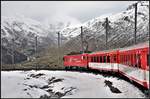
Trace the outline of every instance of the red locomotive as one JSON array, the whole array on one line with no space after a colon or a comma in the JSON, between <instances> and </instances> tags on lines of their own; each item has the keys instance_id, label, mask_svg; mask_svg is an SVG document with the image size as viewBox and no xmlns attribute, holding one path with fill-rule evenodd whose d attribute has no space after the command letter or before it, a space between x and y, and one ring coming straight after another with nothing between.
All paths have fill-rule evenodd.
<instances>
[{"instance_id":1,"label":"red locomotive","mask_svg":"<svg viewBox=\"0 0 150 99\"><path fill-rule=\"evenodd\" d=\"M79 68L94 69L98 70L115 72L125 76L143 86L148 89L149 89L149 65L150 63L149 46L148 42L139 44L129 47L103 51L95 52L87 54L69 55L64 56L64 64L65 68L72 68L74 67Z\"/></svg>"},{"instance_id":2,"label":"red locomotive","mask_svg":"<svg viewBox=\"0 0 150 99\"><path fill-rule=\"evenodd\" d=\"M64 56L64 66L69 69L69 68L76 67L82 67L87 68L88 64L88 54L79 54L77 55L70 55Z\"/></svg>"}]
</instances>

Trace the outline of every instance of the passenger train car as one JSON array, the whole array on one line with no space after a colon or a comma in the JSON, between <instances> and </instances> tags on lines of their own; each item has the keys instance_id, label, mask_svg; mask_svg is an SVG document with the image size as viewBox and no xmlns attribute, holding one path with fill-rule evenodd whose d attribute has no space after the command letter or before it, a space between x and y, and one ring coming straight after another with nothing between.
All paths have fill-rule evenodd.
<instances>
[{"instance_id":1,"label":"passenger train car","mask_svg":"<svg viewBox=\"0 0 150 99\"><path fill-rule=\"evenodd\" d=\"M68 55L64 56L64 64L65 68L71 68L73 67L80 68L80 67L88 69L95 69L101 71L109 71L113 72L118 73L125 76L131 80L134 81L148 89L149 89L149 73L150 59L149 46L148 42L143 43L139 44L129 47L116 49L110 50L100 51L87 54L87 53L75 55Z\"/></svg>"}]
</instances>

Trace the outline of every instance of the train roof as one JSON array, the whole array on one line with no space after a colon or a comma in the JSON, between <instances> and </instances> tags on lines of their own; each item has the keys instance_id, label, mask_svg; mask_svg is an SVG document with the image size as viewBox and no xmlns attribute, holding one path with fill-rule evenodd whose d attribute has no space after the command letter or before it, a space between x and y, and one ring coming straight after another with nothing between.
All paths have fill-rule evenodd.
<instances>
[{"instance_id":1,"label":"train roof","mask_svg":"<svg viewBox=\"0 0 150 99\"><path fill-rule=\"evenodd\" d=\"M72 54L69 55L64 55L65 58L67 56L67 57L72 56L78 56L83 55L87 55L89 53L82 53L80 54L74 54L70 55Z\"/></svg>"},{"instance_id":2,"label":"train roof","mask_svg":"<svg viewBox=\"0 0 150 99\"><path fill-rule=\"evenodd\" d=\"M149 47L149 41L145 42L134 45L127 47L118 49L121 51L125 51L133 49L137 49Z\"/></svg>"},{"instance_id":3,"label":"train roof","mask_svg":"<svg viewBox=\"0 0 150 99\"><path fill-rule=\"evenodd\" d=\"M90 55L97 54L108 53L113 52L111 53L118 51L116 50L122 51L126 51L134 49L137 49L149 47L149 41L148 41L134 45L122 48L110 49L108 50L98 51L90 53L82 53L83 56L84 55L89 54ZM82 54L76 54L74 55L64 55L67 56L72 56L81 55Z\"/></svg>"},{"instance_id":4,"label":"train roof","mask_svg":"<svg viewBox=\"0 0 150 99\"><path fill-rule=\"evenodd\" d=\"M149 47L149 41L148 41L134 45L123 48L119 48L106 50L94 52L90 53L91 54L98 54L110 52L114 52L118 50L121 51L125 51L133 49L138 49L142 48Z\"/></svg>"}]
</instances>

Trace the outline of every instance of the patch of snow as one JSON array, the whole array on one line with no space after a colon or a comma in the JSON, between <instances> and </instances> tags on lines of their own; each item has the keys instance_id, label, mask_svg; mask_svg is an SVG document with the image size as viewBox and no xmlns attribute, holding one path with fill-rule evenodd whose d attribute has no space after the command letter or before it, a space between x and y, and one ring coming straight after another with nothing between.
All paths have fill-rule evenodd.
<instances>
[{"instance_id":1,"label":"patch of snow","mask_svg":"<svg viewBox=\"0 0 150 99\"><path fill-rule=\"evenodd\" d=\"M120 80L114 77L115 78L109 77L105 77L101 75L97 75L85 73L76 72L64 71L53 71L43 70L37 71L31 70L33 71L2 71L1 74L1 86L2 98L13 98L11 97L18 98L38 98L43 95L45 95L49 96L50 94L59 92L60 93L64 93L69 90L71 91L67 93L61 98L90 98L88 97L95 98L108 98L112 97L116 98L120 97L124 98L131 97L135 98L136 97L145 97L142 92L138 90L139 89L135 87L127 82L123 80ZM106 87L104 81L106 80L110 80L113 84L113 85L119 89L122 93L112 93L107 85ZM41 87L46 85L50 86L48 87L53 91L50 93L45 90L47 89L45 89ZM57 82L54 83L54 82L48 85L49 81L52 81L52 78L56 80L57 78Z\"/></svg>"}]
</instances>

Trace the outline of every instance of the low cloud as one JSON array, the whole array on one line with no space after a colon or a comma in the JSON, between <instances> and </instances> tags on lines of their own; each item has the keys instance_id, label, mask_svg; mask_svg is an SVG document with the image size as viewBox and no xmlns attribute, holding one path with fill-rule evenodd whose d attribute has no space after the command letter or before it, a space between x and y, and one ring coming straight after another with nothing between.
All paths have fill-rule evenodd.
<instances>
[{"instance_id":1,"label":"low cloud","mask_svg":"<svg viewBox=\"0 0 150 99\"><path fill-rule=\"evenodd\" d=\"M71 21L71 25L77 25L82 23L86 21L95 17L101 16L101 15L109 13L116 13L126 9L125 8L130 4L134 2L132 1L2 1L1 7L2 9L2 16L9 16L7 17L18 15L23 15L26 17L28 17L41 22L42 23L46 24L50 23L55 24L58 22L63 22L67 24Z\"/></svg>"}]
</instances>

